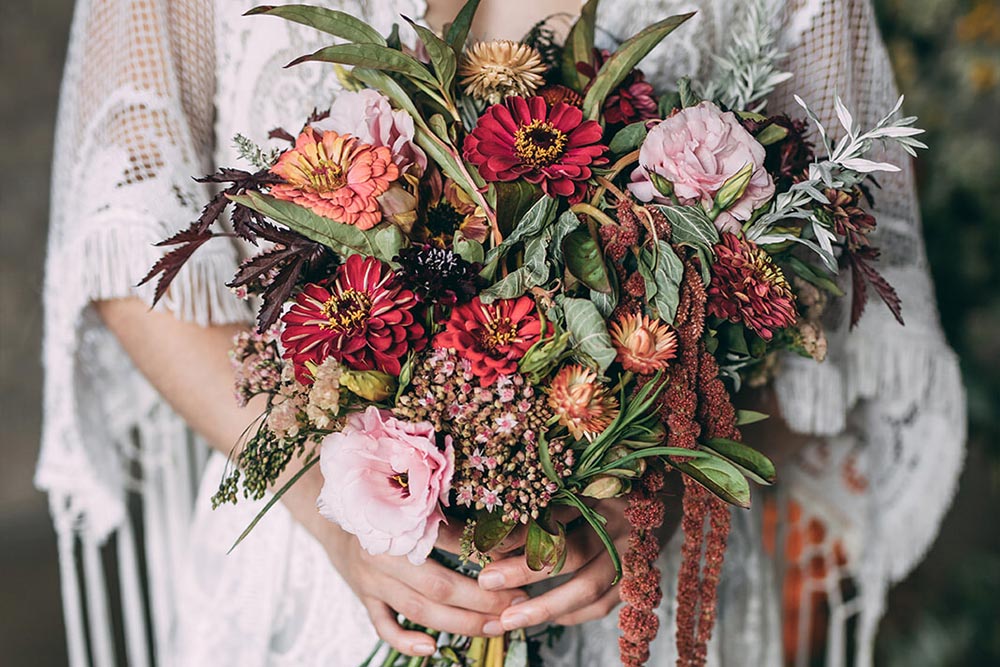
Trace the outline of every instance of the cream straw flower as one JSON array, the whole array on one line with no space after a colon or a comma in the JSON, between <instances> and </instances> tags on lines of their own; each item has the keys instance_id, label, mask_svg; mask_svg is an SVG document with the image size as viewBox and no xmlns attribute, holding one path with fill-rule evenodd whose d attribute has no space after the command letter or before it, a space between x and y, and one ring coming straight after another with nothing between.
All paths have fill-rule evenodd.
<instances>
[{"instance_id":1,"label":"cream straw flower","mask_svg":"<svg viewBox=\"0 0 1000 667\"><path fill-rule=\"evenodd\" d=\"M467 94L490 104L498 103L507 96L530 97L544 82L546 66L537 50L525 44L509 40L496 40L476 43L467 51L459 69L462 84Z\"/></svg>"}]
</instances>

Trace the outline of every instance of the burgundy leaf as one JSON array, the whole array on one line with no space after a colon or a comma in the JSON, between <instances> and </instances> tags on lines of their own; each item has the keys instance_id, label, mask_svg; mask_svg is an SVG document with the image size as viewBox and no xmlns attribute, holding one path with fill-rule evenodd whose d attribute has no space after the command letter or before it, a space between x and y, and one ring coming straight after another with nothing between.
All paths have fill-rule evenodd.
<instances>
[{"instance_id":1,"label":"burgundy leaf","mask_svg":"<svg viewBox=\"0 0 1000 667\"><path fill-rule=\"evenodd\" d=\"M178 247L161 257L139 283L139 285L145 284L159 274L160 276L155 289L153 302L154 306L165 294L170 284L183 266L200 246L215 236L210 232L196 230L200 223L194 223L191 227L175 235L159 245L180 245Z\"/></svg>"},{"instance_id":2,"label":"burgundy leaf","mask_svg":"<svg viewBox=\"0 0 1000 667\"><path fill-rule=\"evenodd\" d=\"M279 139L287 141L294 144L297 138L282 128L278 127L271 130L268 134L268 139Z\"/></svg>"},{"instance_id":3,"label":"burgundy leaf","mask_svg":"<svg viewBox=\"0 0 1000 667\"><path fill-rule=\"evenodd\" d=\"M851 328L857 325L864 310L867 300L867 284L871 284L875 291L901 325L905 325L902 315L902 303L896 291L871 263L879 259L880 252L876 248L867 247L855 252L848 253L851 266L853 287L852 291Z\"/></svg>"}]
</instances>

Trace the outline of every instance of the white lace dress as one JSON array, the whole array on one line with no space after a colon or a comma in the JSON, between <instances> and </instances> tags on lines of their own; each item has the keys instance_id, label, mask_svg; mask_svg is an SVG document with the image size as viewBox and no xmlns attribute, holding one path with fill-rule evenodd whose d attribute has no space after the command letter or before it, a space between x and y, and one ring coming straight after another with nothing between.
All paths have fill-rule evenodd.
<instances>
[{"instance_id":1,"label":"white lace dress","mask_svg":"<svg viewBox=\"0 0 1000 667\"><path fill-rule=\"evenodd\" d=\"M88 304L94 300L149 293L133 287L159 254L150 244L190 223L208 194L190 178L236 162L230 139L238 131L264 144L269 130L280 125L294 132L312 107L325 108L340 87L330 68L311 64L285 71L283 64L319 45L318 35L275 19L239 16L253 4L245 0L79 0L74 21L56 140L51 231L45 291L45 421L37 484L48 492L59 540L70 663L82 665L350 665L358 663L376 639L363 610L313 541L278 505L234 554L224 553L259 508L250 502L212 512L207 500L221 476L222 456L210 456L137 372ZM956 360L940 334L909 170L882 179L876 200L886 276L901 293L907 325L901 329L880 304L872 304L857 330L846 336L846 312L830 312L830 356L826 363L786 358L777 385L784 415L793 428L816 437L799 459L782 470L773 503L779 529L766 540L760 501L751 512L736 511L720 594L720 620L710 648L712 665L781 665L783 649L803 666L819 640L827 665L868 665L887 590L918 562L933 539L954 490L964 451L964 401ZM790 109L791 91L803 96L831 128L834 92L866 123L890 107L897 93L868 0L796 0L774 3L792 81L772 97L771 111ZM620 39L659 17L692 9L700 12L651 55L643 69L662 90L682 75L706 78L740 13L738 0L606 0L598 17L604 40ZM239 249L216 240L185 267L161 307L202 324L248 321L249 311L222 286L235 268ZM616 664L615 616L571 633L550 655L552 665L594 667ZM328 0L325 4L358 15L386 31L399 13L418 18L426 12L423 0ZM668 601L650 665L661 667L674 663L671 609ZM661 560L668 600L676 572L676 541Z\"/></svg>"}]
</instances>

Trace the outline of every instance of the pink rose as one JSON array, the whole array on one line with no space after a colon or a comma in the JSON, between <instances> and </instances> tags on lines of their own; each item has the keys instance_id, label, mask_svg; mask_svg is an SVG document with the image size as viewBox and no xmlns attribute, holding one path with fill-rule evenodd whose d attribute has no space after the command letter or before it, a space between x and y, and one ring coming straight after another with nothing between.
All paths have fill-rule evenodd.
<instances>
[{"instance_id":1,"label":"pink rose","mask_svg":"<svg viewBox=\"0 0 1000 667\"><path fill-rule=\"evenodd\" d=\"M335 98L328 118L312 124L313 128L320 131L335 131L339 134L350 134L366 144L389 147L393 161L402 171L415 164L423 173L428 164L426 155L415 143L415 128L413 119L405 111L392 109L389 99L375 90L364 89L359 91L342 91Z\"/></svg>"},{"instance_id":2,"label":"pink rose","mask_svg":"<svg viewBox=\"0 0 1000 667\"><path fill-rule=\"evenodd\" d=\"M732 112L723 112L711 102L703 102L696 106L686 108L659 123L649 132L640 149L639 166L633 173L629 187L634 196L644 202L671 203L656 190L647 171L654 172L672 183L675 194L681 204L690 205L699 202L707 211L713 209L715 196L725 182L749 163L753 164L753 173L744 194L726 211L722 212L715 220L716 226L723 231L739 232L739 222L748 220L756 208L771 199L775 191L773 181L763 166L766 150L739 122Z\"/></svg>"},{"instance_id":3,"label":"pink rose","mask_svg":"<svg viewBox=\"0 0 1000 667\"><path fill-rule=\"evenodd\" d=\"M412 423L399 420L371 405L365 412L352 414L341 432L326 436L322 443L320 465L325 482L318 500L318 507L321 514L358 538L363 548L373 554L405 555L414 564L423 563L436 541L440 522L445 520L441 505L446 506L454 469L454 453L450 436L446 436L444 452L437 447L434 429L428 422Z\"/></svg>"}]
</instances>

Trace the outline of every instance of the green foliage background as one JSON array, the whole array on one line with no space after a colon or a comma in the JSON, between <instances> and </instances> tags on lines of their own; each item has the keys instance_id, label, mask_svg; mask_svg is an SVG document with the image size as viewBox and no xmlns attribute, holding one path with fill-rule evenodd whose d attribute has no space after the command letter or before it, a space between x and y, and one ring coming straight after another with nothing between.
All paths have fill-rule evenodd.
<instances>
[{"instance_id":1,"label":"green foliage background","mask_svg":"<svg viewBox=\"0 0 1000 667\"><path fill-rule=\"evenodd\" d=\"M967 464L956 502L928 559L891 595L890 610L881 630L877 664L891 666L1000 665L1000 535L992 513L1000 501L1000 310L1000 48L1000 4L994 0L876 0L880 22L906 102L907 112L918 115L930 148L918 161L919 188L929 260L934 274L941 317L948 338L960 356L969 399L970 438Z\"/></svg>"}]
</instances>

